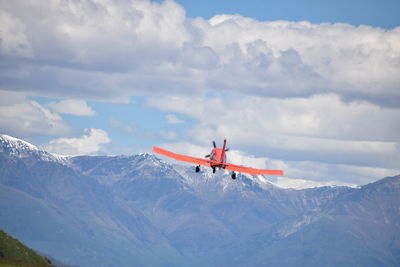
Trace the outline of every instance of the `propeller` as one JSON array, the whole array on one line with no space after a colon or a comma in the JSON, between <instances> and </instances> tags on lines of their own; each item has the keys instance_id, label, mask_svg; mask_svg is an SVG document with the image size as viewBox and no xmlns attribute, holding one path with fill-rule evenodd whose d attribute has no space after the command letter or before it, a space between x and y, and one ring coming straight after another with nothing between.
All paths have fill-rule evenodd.
<instances>
[{"instance_id":1,"label":"propeller","mask_svg":"<svg viewBox=\"0 0 400 267\"><path fill-rule=\"evenodd\" d=\"M212 141L214 149L215 147L216 149L216 145L215 141Z\"/></svg>"},{"instance_id":2,"label":"propeller","mask_svg":"<svg viewBox=\"0 0 400 267\"><path fill-rule=\"evenodd\" d=\"M210 154L209 154L205 156L205 158L209 158L210 156Z\"/></svg>"},{"instance_id":3,"label":"propeller","mask_svg":"<svg viewBox=\"0 0 400 267\"><path fill-rule=\"evenodd\" d=\"M231 149L227 148L226 147L225 152L227 152Z\"/></svg>"}]
</instances>

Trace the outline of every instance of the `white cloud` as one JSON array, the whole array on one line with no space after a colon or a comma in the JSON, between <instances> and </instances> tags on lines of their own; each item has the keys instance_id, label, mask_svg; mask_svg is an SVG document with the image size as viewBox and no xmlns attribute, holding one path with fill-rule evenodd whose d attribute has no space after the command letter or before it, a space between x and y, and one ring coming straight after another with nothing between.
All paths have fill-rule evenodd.
<instances>
[{"instance_id":1,"label":"white cloud","mask_svg":"<svg viewBox=\"0 0 400 267\"><path fill-rule=\"evenodd\" d=\"M25 94L21 93L5 91L0 91L0 128L2 132L21 137L25 137L35 135L68 135L71 130L65 121L56 113L54 113L44 107L37 102L26 98Z\"/></svg>"},{"instance_id":2,"label":"white cloud","mask_svg":"<svg viewBox=\"0 0 400 267\"><path fill-rule=\"evenodd\" d=\"M352 184L342 183L332 182L334 181L324 182L319 182L310 180L298 179L292 179L285 177L278 177L276 181L273 184L279 187L284 188L301 189L318 187L327 186L346 186L355 187L358 185Z\"/></svg>"},{"instance_id":3,"label":"white cloud","mask_svg":"<svg viewBox=\"0 0 400 267\"><path fill-rule=\"evenodd\" d=\"M216 90L234 91L252 95L283 97L296 97L331 92L349 99L362 99L385 105L399 106L400 100L400 79L398 74L400 69L400 27L390 30L365 26L356 27L348 24L341 24L277 21L263 22L237 15L218 15L208 20L201 18L191 19L186 17L184 9L173 1L158 3L145 0L88 2L81 0L69 2L27 1L18 0L2 2L3 20L12 26L5 28L16 36L17 40L6 44L6 51L16 51L21 47L30 47L23 53L35 55L28 63L16 61L11 70L1 69L4 85L12 89L18 84L18 88L25 87L39 94L65 98L101 99L108 101L126 101L131 94L150 94L162 92L196 95ZM25 72L25 77L11 77L6 73ZM41 23L41 14L46 14L46 23Z\"/></svg>"},{"instance_id":4,"label":"white cloud","mask_svg":"<svg viewBox=\"0 0 400 267\"><path fill-rule=\"evenodd\" d=\"M218 54L222 54L229 44L237 44L239 50L234 54L235 58L242 59L243 63L247 60L252 60L248 63L255 63L259 60L263 59L264 64L258 65L260 71L264 68L263 75L266 79L251 75L259 81L264 83L264 90L268 91L270 86L282 85L286 89L296 90L297 87L303 91L307 89L327 89L346 94L355 93L376 95L384 92L400 96L395 92L399 84L399 78L394 75L399 70L400 36L400 28L388 30L366 26L355 27L347 24L313 24L306 22L293 22L283 21L261 22L236 15L218 15L208 21L197 20L197 25L205 32L203 44L213 48ZM231 63L232 57L225 54L223 64ZM242 65L241 71L246 71L246 65ZM317 83L317 87L313 87L311 83ZM317 88L322 85L325 88ZM270 78L280 78L275 80Z\"/></svg>"},{"instance_id":5,"label":"white cloud","mask_svg":"<svg viewBox=\"0 0 400 267\"><path fill-rule=\"evenodd\" d=\"M103 148L101 147L111 141L106 131L99 129L91 128L89 129L85 129L85 134L78 138L58 138L51 141L43 147L48 151L63 155L90 155L98 153Z\"/></svg>"},{"instance_id":6,"label":"white cloud","mask_svg":"<svg viewBox=\"0 0 400 267\"><path fill-rule=\"evenodd\" d=\"M173 96L162 98L150 98L147 104L165 111L180 113L193 118L199 122L188 133L188 139L192 142L206 146L210 140L219 140L228 139L228 144L233 148L246 150L259 158L268 157L274 162L279 159L301 170L300 165L292 162L313 162L314 165L323 166L327 165L336 167L325 167L312 172L289 171L289 177L309 180L311 175L317 179L316 175L339 181L352 180L359 183L363 178L341 177L347 171L355 176L366 177L366 173L360 174L353 168L340 168L344 171L340 175L335 169L338 165L357 166L361 168L369 167L384 170L374 174L394 174L393 170L398 170L400 144L399 127L400 109L384 108L365 102L345 102L336 95L319 95L309 98L274 99L250 96L234 97L195 97ZM261 159L249 161L253 164L262 165ZM233 157L246 162L232 151ZM306 169L314 169L309 166L301 166ZM282 168L288 168L281 164Z\"/></svg>"},{"instance_id":7,"label":"white cloud","mask_svg":"<svg viewBox=\"0 0 400 267\"><path fill-rule=\"evenodd\" d=\"M372 27L341 24L277 21L263 22L237 15L218 15L208 20L202 18L190 19L185 16L185 10L173 1L158 3L145 0L111 1L32 1L2 1L0 6L1 38L0 51L7 63L0 66L1 87L10 90L24 90L30 94L66 99L82 99L81 103L60 101L51 105L58 112L73 112L89 115L95 112L84 102L90 100L127 103L132 95L142 94L150 98L148 105L170 113L167 122L179 122L181 113L197 122L186 135L194 144L205 145L208 140L221 140L226 137L236 147L257 156L290 162L309 162L324 164L369 167L383 171L395 169L399 161L400 74L400 27L389 30ZM8 104L0 99L0 122L3 129L10 129L27 134L63 134L68 128L60 116L37 103L24 98L20 103ZM177 137L175 132L164 130L155 134L171 140ZM123 127L125 132L133 132L133 127ZM308 180L299 171L296 178ZM336 175L332 169L328 169L324 174ZM348 169L350 173L358 174L355 169ZM42 23L44 13L47 23Z\"/></svg>"},{"instance_id":8,"label":"white cloud","mask_svg":"<svg viewBox=\"0 0 400 267\"><path fill-rule=\"evenodd\" d=\"M192 143L186 142L180 141L182 142L171 142L162 144L161 147L172 151L176 153L184 154L190 156L203 158L206 155L210 153L212 145L210 141L210 147L196 145ZM164 159L166 159L165 156Z\"/></svg>"},{"instance_id":9,"label":"white cloud","mask_svg":"<svg viewBox=\"0 0 400 267\"><path fill-rule=\"evenodd\" d=\"M393 168L385 168L340 164L327 163L312 161L271 161L282 168L285 172L285 177L268 177L271 181L277 183L279 178L292 179L298 179L308 181L314 183L321 183L321 185L363 185L384 177L398 175L400 171L399 167Z\"/></svg>"},{"instance_id":10,"label":"white cloud","mask_svg":"<svg viewBox=\"0 0 400 267\"><path fill-rule=\"evenodd\" d=\"M279 160L263 157L257 157L235 149L231 149L227 154L227 162L256 168L267 169L273 169L284 170L285 176L265 176L261 180L267 180L278 186L285 188L293 188L297 189L324 186L350 186L363 185L374 181L379 178L396 175L400 172L400 168L379 168L351 165L325 163L309 161L301 161ZM201 146L186 142L172 142L160 145L163 148L178 153L190 156L202 158L211 152L212 144ZM176 164L176 161L160 156L164 160ZM189 163L180 163L184 165Z\"/></svg>"},{"instance_id":11,"label":"white cloud","mask_svg":"<svg viewBox=\"0 0 400 267\"><path fill-rule=\"evenodd\" d=\"M18 104L23 103L27 101L25 93L17 92L10 91L0 90L0 105L2 106Z\"/></svg>"},{"instance_id":12,"label":"white cloud","mask_svg":"<svg viewBox=\"0 0 400 267\"><path fill-rule=\"evenodd\" d=\"M1 24L0 33L0 53L1 55L21 57L32 57L32 49L31 45L28 40L26 34L26 28L19 18L15 17L0 9L0 26Z\"/></svg>"},{"instance_id":13,"label":"white cloud","mask_svg":"<svg viewBox=\"0 0 400 267\"><path fill-rule=\"evenodd\" d=\"M170 140L175 140L177 136L175 131L171 130L163 129L160 131L160 136L165 139Z\"/></svg>"},{"instance_id":14,"label":"white cloud","mask_svg":"<svg viewBox=\"0 0 400 267\"><path fill-rule=\"evenodd\" d=\"M62 100L59 102L53 102L49 103L46 105L54 111L63 114L68 114L80 116L91 116L96 114L94 110L89 106L87 104L84 100L72 99L65 99L67 100Z\"/></svg>"},{"instance_id":15,"label":"white cloud","mask_svg":"<svg viewBox=\"0 0 400 267\"><path fill-rule=\"evenodd\" d=\"M168 114L165 116L168 123L173 124L177 124L185 122L183 120L178 118L175 114Z\"/></svg>"},{"instance_id":16,"label":"white cloud","mask_svg":"<svg viewBox=\"0 0 400 267\"><path fill-rule=\"evenodd\" d=\"M245 132L250 135L254 133L272 134L276 133L304 137L310 137L341 140L378 141L400 141L399 131L400 127L399 121L400 109L392 108L383 108L367 102L345 102L336 95L332 94L318 95L308 98L277 99L242 95L238 96L217 96L210 98L206 97L180 96L153 97L148 99L148 105L158 108L164 111L171 111L184 114L198 120L203 124L198 127L209 126L220 131L230 131ZM224 124L229 125L229 129L224 129ZM241 129L248 129L246 132Z\"/></svg>"}]
</instances>

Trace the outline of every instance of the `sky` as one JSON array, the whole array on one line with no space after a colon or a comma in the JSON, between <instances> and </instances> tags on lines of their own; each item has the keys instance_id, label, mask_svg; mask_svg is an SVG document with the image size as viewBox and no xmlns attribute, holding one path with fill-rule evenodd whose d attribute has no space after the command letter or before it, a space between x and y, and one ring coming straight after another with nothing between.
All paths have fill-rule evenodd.
<instances>
[{"instance_id":1,"label":"sky","mask_svg":"<svg viewBox=\"0 0 400 267\"><path fill-rule=\"evenodd\" d=\"M180 153L201 157L209 153L213 139L220 145L225 137L230 148L228 162L260 168L281 169L285 171L285 177L266 177L282 187L307 187L319 185L362 185L400 172L400 1L381 1L305 1L273 0L223 1L76 0L10 1L0 0L0 132L23 139L51 152L63 155L128 155L151 151L152 146L159 146Z\"/></svg>"}]
</instances>

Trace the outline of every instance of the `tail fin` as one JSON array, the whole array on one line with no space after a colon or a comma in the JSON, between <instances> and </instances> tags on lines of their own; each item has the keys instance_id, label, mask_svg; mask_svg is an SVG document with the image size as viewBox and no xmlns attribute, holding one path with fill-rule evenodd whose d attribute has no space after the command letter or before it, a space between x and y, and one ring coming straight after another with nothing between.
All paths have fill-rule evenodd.
<instances>
[{"instance_id":1,"label":"tail fin","mask_svg":"<svg viewBox=\"0 0 400 267\"><path fill-rule=\"evenodd\" d=\"M225 157L225 153L226 145L227 142L225 138L224 141L221 154L220 162L223 162Z\"/></svg>"}]
</instances>

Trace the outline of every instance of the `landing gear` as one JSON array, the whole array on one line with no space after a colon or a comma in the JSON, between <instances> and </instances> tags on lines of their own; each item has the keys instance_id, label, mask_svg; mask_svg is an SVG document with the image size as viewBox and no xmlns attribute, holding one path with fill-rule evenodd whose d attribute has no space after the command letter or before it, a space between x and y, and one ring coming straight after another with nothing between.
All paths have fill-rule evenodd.
<instances>
[{"instance_id":1,"label":"landing gear","mask_svg":"<svg viewBox=\"0 0 400 267\"><path fill-rule=\"evenodd\" d=\"M200 166L196 166L195 171L196 173L200 172Z\"/></svg>"},{"instance_id":2,"label":"landing gear","mask_svg":"<svg viewBox=\"0 0 400 267\"><path fill-rule=\"evenodd\" d=\"M234 171L231 176L232 179L236 179L236 173Z\"/></svg>"}]
</instances>

